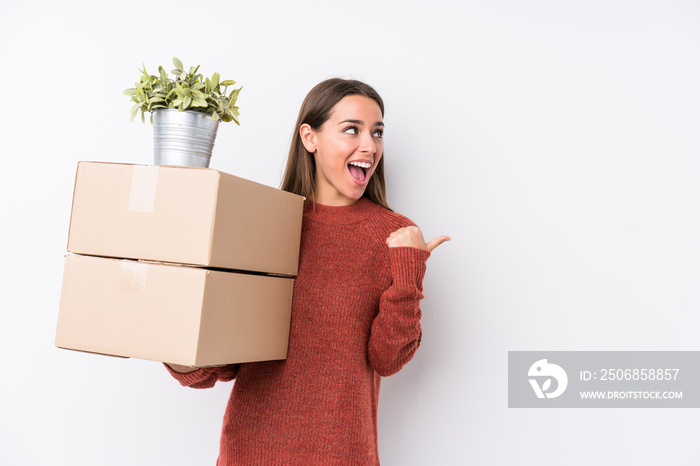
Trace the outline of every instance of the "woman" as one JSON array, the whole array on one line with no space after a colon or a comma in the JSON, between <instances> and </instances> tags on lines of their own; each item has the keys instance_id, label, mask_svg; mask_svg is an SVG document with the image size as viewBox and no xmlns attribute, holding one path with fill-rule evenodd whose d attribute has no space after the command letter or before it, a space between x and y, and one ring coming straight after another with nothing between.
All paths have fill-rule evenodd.
<instances>
[{"instance_id":1,"label":"woman","mask_svg":"<svg viewBox=\"0 0 700 466\"><path fill-rule=\"evenodd\" d=\"M208 389L218 381L236 380L225 414L218 465L328 465L336 464L379 465L377 442L377 404L381 377L394 374L412 358L421 340L419 301L422 297L422 281L429 252L449 238L441 236L426 244L418 227L387 207L383 165L383 101L373 88L361 82L334 78L324 81L312 89L303 102L295 129L282 189L307 197L302 232L299 269L294 288L288 359L197 369L171 365L167 368L183 386Z\"/></svg>"}]
</instances>

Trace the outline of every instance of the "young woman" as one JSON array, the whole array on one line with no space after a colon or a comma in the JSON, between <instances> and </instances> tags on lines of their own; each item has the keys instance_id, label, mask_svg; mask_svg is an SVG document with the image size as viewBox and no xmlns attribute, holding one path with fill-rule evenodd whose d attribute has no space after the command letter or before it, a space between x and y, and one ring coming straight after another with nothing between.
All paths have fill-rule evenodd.
<instances>
[{"instance_id":1,"label":"young woman","mask_svg":"<svg viewBox=\"0 0 700 466\"><path fill-rule=\"evenodd\" d=\"M412 358L421 341L421 314L422 282L429 252L449 238L442 235L426 244L419 229L410 221L387 207L383 165L383 101L374 89L360 81L331 78L311 89L302 105L295 128L282 189L307 197L302 230L299 270L294 289L288 359L197 369L171 365L167 368L182 385L197 388L210 388L218 381L236 380L225 414L218 465L378 465L377 404L381 377L395 374Z\"/></svg>"}]
</instances>

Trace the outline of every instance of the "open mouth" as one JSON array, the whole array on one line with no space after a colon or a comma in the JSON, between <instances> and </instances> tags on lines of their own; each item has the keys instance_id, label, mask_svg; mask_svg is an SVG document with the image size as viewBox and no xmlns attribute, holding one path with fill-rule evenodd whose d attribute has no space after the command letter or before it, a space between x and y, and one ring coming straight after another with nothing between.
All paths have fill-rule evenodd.
<instances>
[{"instance_id":1,"label":"open mouth","mask_svg":"<svg viewBox=\"0 0 700 466\"><path fill-rule=\"evenodd\" d=\"M361 183L365 182L370 169L372 165L372 162L357 161L353 161L348 164L348 168L352 177L356 182Z\"/></svg>"}]
</instances>

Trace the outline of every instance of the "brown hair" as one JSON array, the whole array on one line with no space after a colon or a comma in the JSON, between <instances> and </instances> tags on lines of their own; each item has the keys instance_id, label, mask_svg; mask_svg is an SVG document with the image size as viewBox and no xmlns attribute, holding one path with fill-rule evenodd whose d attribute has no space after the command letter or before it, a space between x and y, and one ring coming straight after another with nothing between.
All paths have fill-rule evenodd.
<instances>
[{"instance_id":1,"label":"brown hair","mask_svg":"<svg viewBox=\"0 0 700 466\"><path fill-rule=\"evenodd\" d=\"M316 169L313 155L307 151L302 142L299 132L302 125L307 124L316 131L329 119L332 108L343 98L352 95L360 95L375 100L379 106L383 118L384 114L384 104L380 95L370 86L360 81L337 78L331 78L318 84L308 93L301 106L294 130L285 172L281 186L282 190L303 196L314 203L315 173ZM384 176L384 157L381 157L363 195L363 196L384 207L389 209L386 199L386 188Z\"/></svg>"}]
</instances>

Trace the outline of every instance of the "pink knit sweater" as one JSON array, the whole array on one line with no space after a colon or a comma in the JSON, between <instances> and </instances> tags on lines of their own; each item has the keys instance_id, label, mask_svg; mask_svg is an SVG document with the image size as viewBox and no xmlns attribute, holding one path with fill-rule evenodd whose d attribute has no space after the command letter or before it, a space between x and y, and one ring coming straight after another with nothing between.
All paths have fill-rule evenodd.
<instances>
[{"instance_id":1,"label":"pink knit sweater","mask_svg":"<svg viewBox=\"0 0 700 466\"><path fill-rule=\"evenodd\" d=\"M412 357L420 344L421 336L419 301L422 297L422 284L428 251L405 247L388 248L385 241L391 232L413 223L363 198L349 207L316 206L305 210L302 234L299 273L295 281L288 358L283 360L202 369L186 374L169 371L182 385L197 388L210 388L218 381L235 381L224 418L218 465L378 465L377 406L381 376L396 374Z\"/></svg>"}]
</instances>

